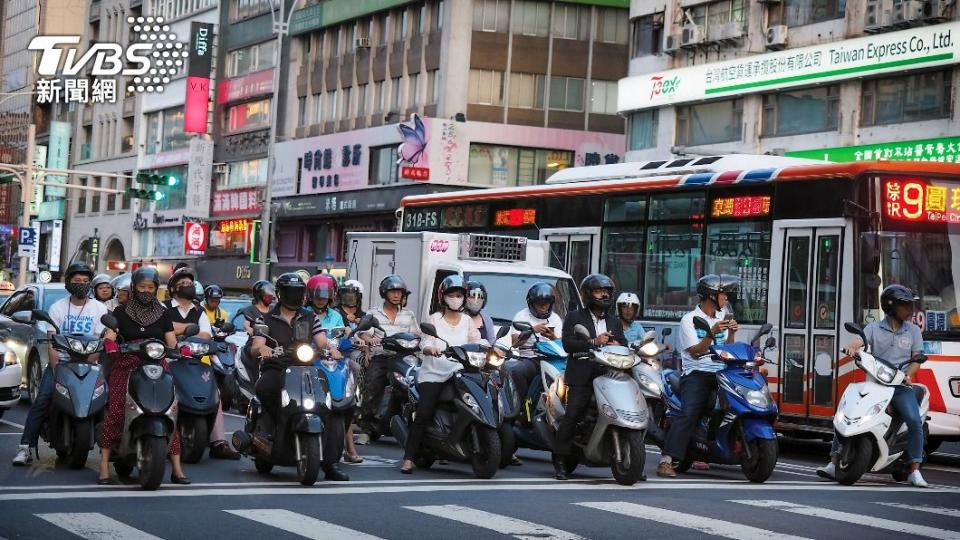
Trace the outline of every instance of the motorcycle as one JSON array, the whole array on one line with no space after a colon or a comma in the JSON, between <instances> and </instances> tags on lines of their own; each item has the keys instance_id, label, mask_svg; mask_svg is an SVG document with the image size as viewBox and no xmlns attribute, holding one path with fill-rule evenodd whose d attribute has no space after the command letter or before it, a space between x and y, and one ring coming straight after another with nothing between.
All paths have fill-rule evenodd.
<instances>
[{"instance_id":1,"label":"motorcycle","mask_svg":"<svg viewBox=\"0 0 960 540\"><path fill-rule=\"evenodd\" d=\"M220 394L220 401L224 411L229 410L238 399L240 393L238 379L236 373L237 369L236 362L236 345L226 340L236 331L232 323L221 321L216 321L220 324L213 325L214 333L210 351L213 368Z\"/></svg>"},{"instance_id":2,"label":"motorcycle","mask_svg":"<svg viewBox=\"0 0 960 540\"><path fill-rule=\"evenodd\" d=\"M483 344L467 344L462 346L447 347L444 356L463 365L463 369L455 374L443 387L432 423L426 430L423 445L415 462L418 468L428 468L438 459L470 462L475 476L485 479L492 478L501 466L501 444L499 430L503 417L497 401L498 389L485 368L498 369L504 361L490 346ZM391 419L392 434L401 446L405 448L419 395L416 386L419 369L411 370L410 401L404 405L403 410ZM421 323L423 334L439 339L436 329L431 323Z\"/></svg>"},{"instance_id":3,"label":"motorcycle","mask_svg":"<svg viewBox=\"0 0 960 540\"><path fill-rule=\"evenodd\" d=\"M234 448L243 455L253 458L257 471L265 475L270 473L275 466L296 466L298 481L303 485L313 485L317 480L322 467L323 454L321 441L324 425L321 417L324 406L328 411L332 405L330 394L314 365L315 351L310 344L301 344L292 349L281 347L269 334L269 328L262 324L256 324L257 331L274 345L274 359L288 359L289 365L285 367L281 406L276 424L270 416L264 413L259 399L255 396L250 400L244 429L233 433L232 441Z\"/></svg>"},{"instance_id":4,"label":"motorcycle","mask_svg":"<svg viewBox=\"0 0 960 540\"><path fill-rule=\"evenodd\" d=\"M210 437L220 403L220 398L213 367L202 362L201 358L210 354L212 344L210 340L190 336L177 344L179 348L189 350L189 355L170 363L170 368L174 377L178 408L178 420L177 427L181 436L182 460L187 463L198 463L209 445Z\"/></svg>"},{"instance_id":5,"label":"motorcycle","mask_svg":"<svg viewBox=\"0 0 960 540\"><path fill-rule=\"evenodd\" d=\"M392 354L388 358L388 381L376 410L374 418L370 419L361 419L371 441L375 442L382 436L391 434L391 421L394 416L399 413L407 399L410 386L408 376L412 369L416 367L419 361L416 355L419 351L421 338L413 333L398 333L387 337L383 337L381 341L381 347ZM365 331L371 328L382 331L376 318L372 317L362 319L357 332ZM372 399L372 396L363 396L364 399Z\"/></svg>"},{"instance_id":6,"label":"motorcycle","mask_svg":"<svg viewBox=\"0 0 960 540\"><path fill-rule=\"evenodd\" d=\"M632 370L632 376L637 382L644 396L650 416L647 433L647 438L652 441L658 446L663 447L666 433L663 428L664 405L663 400L662 371L662 363L660 357L665 348L662 344L667 336L671 334L671 328L664 328L661 333L661 345L655 341L656 334L653 330L646 332L642 339L629 346L640 359L640 362L635 365Z\"/></svg>"},{"instance_id":7,"label":"motorcycle","mask_svg":"<svg viewBox=\"0 0 960 540\"><path fill-rule=\"evenodd\" d=\"M238 411L245 413L250 402L256 395L255 386L260 374L259 369L259 360L255 355L251 355L248 349L245 345L249 338L247 338L243 344L231 343L235 346L234 360L236 385L238 392L236 395L236 403ZM234 316L233 321L244 314L240 312ZM251 321L252 325L256 321Z\"/></svg>"},{"instance_id":8,"label":"motorcycle","mask_svg":"<svg viewBox=\"0 0 960 540\"><path fill-rule=\"evenodd\" d=\"M643 473L646 451L644 440L648 423L648 410L637 382L630 376L631 370L639 360L627 346L607 345L583 354L586 358L604 367L604 373L593 380L594 395L584 420L578 425L574 441L574 455L569 456L565 464L567 474L572 473L581 461L590 466L609 466L616 481L622 485L632 485L644 478ZM565 413L567 385L562 374L552 365L543 363L541 376L546 390L544 398L544 412L535 419L534 426L542 440L548 441L552 450L561 419ZM574 332L583 337L590 339L589 331L581 325L575 325Z\"/></svg>"},{"instance_id":9,"label":"motorcycle","mask_svg":"<svg viewBox=\"0 0 960 540\"><path fill-rule=\"evenodd\" d=\"M711 411L702 417L690 441L685 458L674 467L681 472L687 471L694 461L724 464L739 464L746 478L752 482L761 483L767 480L774 470L778 457L778 443L773 427L778 415L778 409L769 392L766 381L758 368L765 362L764 353L775 346L775 338L769 337L762 349L758 343L773 327L769 324L764 324L750 343L741 342L711 346L709 354L718 362L725 363L727 367L716 373L719 388L716 397L710 399L716 404ZM665 426L668 430L670 422L681 414L682 406L679 394L680 373L674 370L665 370L662 374L666 408ZM710 325L702 318L696 317L693 326L711 335Z\"/></svg>"},{"instance_id":10,"label":"motorcycle","mask_svg":"<svg viewBox=\"0 0 960 540\"><path fill-rule=\"evenodd\" d=\"M123 433L119 447L110 455L119 478L128 478L136 466L139 470L139 483L144 490L155 490L161 485L165 470L165 460L176 429L178 405L176 395L174 376L163 368L163 360L167 358L176 360L188 358L183 350L179 351L167 348L161 340L149 339L133 343L119 342L111 353L136 355L142 364L131 372L127 389ZM100 319L104 326L117 331L117 319L111 314L106 314ZM199 331L198 325L189 325L183 335L187 337L195 336Z\"/></svg>"},{"instance_id":11,"label":"motorcycle","mask_svg":"<svg viewBox=\"0 0 960 540\"><path fill-rule=\"evenodd\" d=\"M840 484L853 485L867 472L889 472L896 481L906 481L910 472L910 466L907 462L908 431L906 425L898 420L890 405L896 387L904 383L905 374L887 361L871 354L867 347L854 355L854 364L866 374L864 382L850 384L844 392L833 421L837 439L840 445L840 459L836 469L836 479ZM922 398L918 397L921 418L926 419L929 408L929 392L924 386L913 383L922 390ZM860 336L864 343L868 343L861 326L851 323L845 323L847 331ZM923 362L925 357L916 360Z\"/></svg>"},{"instance_id":12,"label":"motorcycle","mask_svg":"<svg viewBox=\"0 0 960 540\"><path fill-rule=\"evenodd\" d=\"M333 457L335 461L343 454L344 436L348 421L352 420L357 404L357 382L349 365L349 359L346 355L339 359L334 359L327 350L319 351L318 358L315 363L320 376L326 383L331 400L329 415L325 420L325 430L324 437L330 447L326 449L328 457ZM328 339L338 340L346 333L346 328L337 328L327 329Z\"/></svg>"}]
</instances>

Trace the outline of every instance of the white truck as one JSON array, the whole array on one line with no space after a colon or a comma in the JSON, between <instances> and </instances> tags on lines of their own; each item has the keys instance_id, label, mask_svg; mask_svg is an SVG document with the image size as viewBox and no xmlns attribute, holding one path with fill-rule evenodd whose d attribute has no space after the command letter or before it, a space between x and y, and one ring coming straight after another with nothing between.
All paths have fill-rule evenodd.
<instances>
[{"instance_id":1,"label":"white truck","mask_svg":"<svg viewBox=\"0 0 960 540\"><path fill-rule=\"evenodd\" d=\"M510 323L517 312L526 307L526 292L533 284L542 281L554 286L558 297L554 310L563 317L569 310L581 307L577 288L570 275L549 265L549 246L547 241L531 240L523 237L482 234L458 234L427 232L390 232L368 233L347 233L347 279L358 279L365 287L363 310L382 302L377 291L380 281L389 274L399 274L411 291L407 306L422 321L438 307L437 289L442 280L449 275L458 274L466 280L477 280L485 286L488 296L486 311L498 326Z\"/></svg>"}]
</instances>

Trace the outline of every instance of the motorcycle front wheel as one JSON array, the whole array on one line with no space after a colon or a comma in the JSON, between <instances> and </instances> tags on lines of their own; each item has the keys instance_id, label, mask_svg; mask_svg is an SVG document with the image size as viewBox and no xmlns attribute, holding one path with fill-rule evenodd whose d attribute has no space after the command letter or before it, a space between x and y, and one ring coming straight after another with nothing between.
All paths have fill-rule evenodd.
<instances>
[{"instance_id":1,"label":"motorcycle front wheel","mask_svg":"<svg viewBox=\"0 0 960 540\"><path fill-rule=\"evenodd\" d=\"M759 483L765 482L772 474L776 465L778 457L778 444L776 439L755 439L745 444L749 445L750 455L749 460L745 451L741 454L741 467L746 478L752 482Z\"/></svg>"},{"instance_id":2,"label":"motorcycle front wheel","mask_svg":"<svg viewBox=\"0 0 960 540\"><path fill-rule=\"evenodd\" d=\"M851 447L848 449L841 446L841 453L839 462L836 468L836 480L843 485L853 485L869 470L873 456L873 442L866 436L860 436L846 442Z\"/></svg>"},{"instance_id":3,"label":"motorcycle front wheel","mask_svg":"<svg viewBox=\"0 0 960 540\"><path fill-rule=\"evenodd\" d=\"M184 417L180 422L179 426L181 437L182 459L185 463L194 464L199 462L203 457L205 451L209 443L209 435L206 418L197 416Z\"/></svg>"},{"instance_id":4,"label":"motorcycle front wheel","mask_svg":"<svg viewBox=\"0 0 960 540\"><path fill-rule=\"evenodd\" d=\"M93 428L91 419L78 420L73 427L72 447L67 458L69 468L74 469L82 469L86 464L89 452L92 446Z\"/></svg>"},{"instance_id":5,"label":"motorcycle front wheel","mask_svg":"<svg viewBox=\"0 0 960 540\"><path fill-rule=\"evenodd\" d=\"M297 460L297 474L298 480L302 485L311 486L317 481L321 468L320 435L303 434L299 434L300 454Z\"/></svg>"},{"instance_id":6,"label":"motorcycle front wheel","mask_svg":"<svg viewBox=\"0 0 960 540\"><path fill-rule=\"evenodd\" d=\"M619 485L633 485L642 478L644 468L646 451L643 431L621 430L618 433L621 460L618 462L616 458L617 453L613 445L614 440L611 433L611 470L614 478Z\"/></svg>"},{"instance_id":7,"label":"motorcycle front wheel","mask_svg":"<svg viewBox=\"0 0 960 540\"><path fill-rule=\"evenodd\" d=\"M479 448L475 448L471 461L472 468L476 477L483 479L492 479L500 467L501 453L501 447L500 436L496 430L488 427L475 427L479 444Z\"/></svg>"},{"instance_id":8,"label":"motorcycle front wheel","mask_svg":"<svg viewBox=\"0 0 960 540\"><path fill-rule=\"evenodd\" d=\"M139 481L142 489L150 491L157 489L162 482L165 470L165 462L168 449L168 442L165 437L143 436L138 442L138 457Z\"/></svg>"}]
</instances>

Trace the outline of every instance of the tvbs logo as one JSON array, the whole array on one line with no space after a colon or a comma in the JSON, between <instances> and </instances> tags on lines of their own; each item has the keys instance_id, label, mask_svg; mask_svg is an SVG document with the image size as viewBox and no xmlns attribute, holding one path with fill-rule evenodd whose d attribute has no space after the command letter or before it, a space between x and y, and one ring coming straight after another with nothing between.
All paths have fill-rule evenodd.
<instances>
[{"instance_id":1,"label":"tvbs logo","mask_svg":"<svg viewBox=\"0 0 960 540\"><path fill-rule=\"evenodd\" d=\"M62 35L40 36L33 38L28 46L28 50L39 51L40 55L37 71L40 76L57 78L82 76L83 70L89 66L88 74L94 77L111 77L122 76L133 77L128 82L127 90L133 92L161 92L179 70L189 54L184 44L180 42L162 17L128 17L127 22L131 24L130 45L124 46L116 43L102 42L91 43L87 51L80 55L79 45L81 40L79 36Z\"/></svg>"},{"instance_id":2,"label":"tvbs logo","mask_svg":"<svg viewBox=\"0 0 960 540\"><path fill-rule=\"evenodd\" d=\"M665 79L661 76L653 76L651 78L652 88L650 98L651 99L658 96L665 96L677 93L679 86L679 76L676 76L671 79Z\"/></svg>"}]
</instances>

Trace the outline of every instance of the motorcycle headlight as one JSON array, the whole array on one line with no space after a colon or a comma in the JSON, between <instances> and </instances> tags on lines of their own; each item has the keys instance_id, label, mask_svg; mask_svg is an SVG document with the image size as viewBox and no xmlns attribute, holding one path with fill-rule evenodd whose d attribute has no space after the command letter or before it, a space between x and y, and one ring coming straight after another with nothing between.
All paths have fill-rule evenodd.
<instances>
[{"instance_id":1,"label":"motorcycle headlight","mask_svg":"<svg viewBox=\"0 0 960 540\"><path fill-rule=\"evenodd\" d=\"M487 353L486 357L487 359L487 363L494 368L498 368L502 366L504 362L504 358L498 355L492 350Z\"/></svg>"},{"instance_id":2,"label":"motorcycle headlight","mask_svg":"<svg viewBox=\"0 0 960 540\"><path fill-rule=\"evenodd\" d=\"M649 357L658 354L660 350L658 346L655 342L650 342L640 347L639 352L643 355Z\"/></svg>"},{"instance_id":3,"label":"motorcycle headlight","mask_svg":"<svg viewBox=\"0 0 960 540\"><path fill-rule=\"evenodd\" d=\"M209 351L210 347L208 343L198 343L192 342L188 344L191 351L191 356L198 357L206 355Z\"/></svg>"},{"instance_id":4,"label":"motorcycle headlight","mask_svg":"<svg viewBox=\"0 0 960 540\"><path fill-rule=\"evenodd\" d=\"M19 359L17 355L12 351L6 351L3 356L4 360L4 364L8 366L10 365L14 365L19 363Z\"/></svg>"},{"instance_id":5,"label":"motorcycle headlight","mask_svg":"<svg viewBox=\"0 0 960 540\"><path fill-rule=\"evenodd\" d=\"M885 384L889 384L893 381L896 376L897 372L894 368L883 364L878 363L877 368L876 374L878 379Z\"/></svg>"},{"instance_id":6,"label":"motorcycle headlight","mask_svg":"<svg viewBox=\"0 0 960 540\"><path fill-rule=\"evenodd\" d=\"M144 349L147 356L152 359L159 359L164 357L165 351L165 347L161 343L157 342L150 342L146 344Z\"/></svg>"},{"instance_id":7,"label":"motorcycle headlight","mask_svg":"<svg viewBox=\"0 0 960 540\"><path fill-rule=\"evenodd\" d=\"M736 388L738 392L747 402L750 406L757 408L765 409L769 407L771 403L771 397L767 388L765 387L760 390L753 390L740 386Z\"/></svg>"},{"instance_id":8,"label":"motorcycle headlight","mask_svg":"<svg viewBox=\"0 0 960 540\"><path fill-rule=\"evenodd\" d=\"M303 403L302 405L304 410L311 410L316 406L315 401L311 398L304 398Z\"/></svg>"},{"instance_id":9,"label":"motorcycle headlight","mask_svg":"<svg viewBox=\"0 0 960 540\"><path fill-rule=\"evenodd\" d=\"M473 410L477 415L481 414L481 409L478 403L474 397L469 393L465 392L462 397L467 406Z\"/></svg>"},{"instance_id":10,"label":"motorcycle headlight","mask_svg":"<svg viewBox=\"0 0 960 540\"><path fill-rule=\"evenodd\" d=\"M650 392L659 396L660 392L660 388L657 382L645 375L641 374L638 378L641 385Z\"/></svg>"},{"instance_id":11,"label":"motorcycle headlight","mask_svg":"<svg viewBox=\"0 0 960 540\"><path fill-rule=\"evenodd\" d=\"M290 402L290 398L289 393L285 390L287 389L283 389L281 392L281 403L282 407L286 407Z\"/></svg>"},{"instance_id":12,"label":"motorcycle headlight","mask_svg":"<svg viewBox=\"0 0 960 540\"><path fill-rule=\"evenodd\" d=\"M296 357L300 362L307 363L312 361L314 357L314 353L313 348L308 345L301 345L296 348L295 353Z\"/></svg>"},{"instance_id":13,"label":"motorcycle headlight","mask_svg":"<svg viewBox=\"0 0 960 540\"><path fill-rule=\"evenodd\" d=\"M106 384L100 384L95 388L92 399L95 400L98 398L102 395L103 395L106 390Z\"/></svg>"},{"instance_id":14,"label":"motorcycle headlight","mask_svg":"<svg viewBox=\"0 0 960 540\"><path fill-rule=\"evenodd\" d=\"M466 352L467 359L469 364L474 367L479 368L483 367L487 361L487 357L485 353L481 352L470 352Z\"/></svg>"},{"instance_id":15,"label":"motorcycle headlight","mask_svg":"<svg viewBox=\"0 0 960 540\"><path fill-rule=\"evenodd\" d=\"M628 369L634 365L635 361L633 355L625 355L607 352L602 354L601 357L604 363L617 369Z\"/></svg>"},{"instance_id":16,"label":"motorcycle headlight","mask_svg":"<svg viewBox=\"0 0 960 540\"><path fill-rule=\"evenodd\" d=\"M885 403L883 402L879 402L872 407L864 416L859 419L860 422L866 422L870 420L875 416L881 413L884 409Z\"/></svg>"},{"instance_id":17,"label":"motorcycle headlight","mask_svg":"<svg viewBox=\"0 0 960 540\"><path fill-rule=\"evenodd\" d=\"M154 365L144 365L143 370L146 376L152 380L156 380L160 379L163 373L163 367L158 365Z\"/></svg>"},{"instance_id":18,"label":"motorcycle headlight","mask_svg":"<svg viewBox=\"0 0 960 540\"><path fill-rule=\"evenodd\" d=\"M85 349L84 344L79 340L68 338L67 341L69 346L72 351L79 353L83 353Z\"/></svg>"},{"instance_id":19,"label":"motorcycle headlight","mask_svg":"<svg viewBox=\"0 0 960 540\"><path fill-rule=\"evenodd\" d=\"M98 350L102 346L102 341L98 340L90 341L86 344L85 350L85 354L92 354Z\"/></svg>"},{"instance_id":20,"label":"motorcycle headlight","mask_svg":"<svg viewBox=\"0 0 960 540\"><path fill-rule=\"evenodd\" d=\"M64 386L58 382L55 385L57 392L64 396L64 397L68 399L70 398L70 394L68 389Z\"/></svg>"},{"instance_id":21,"label":"motorcycle headlight","mask_svg":"<svg viewBox=\"0 0 960 540\"><path fill-rule=\"evenodd\" d=\"M397 344L401 347L405 349L410 350L416 349L419 347L420 341L419 339L397 339Z\"/></svg>"}]
</instances>

